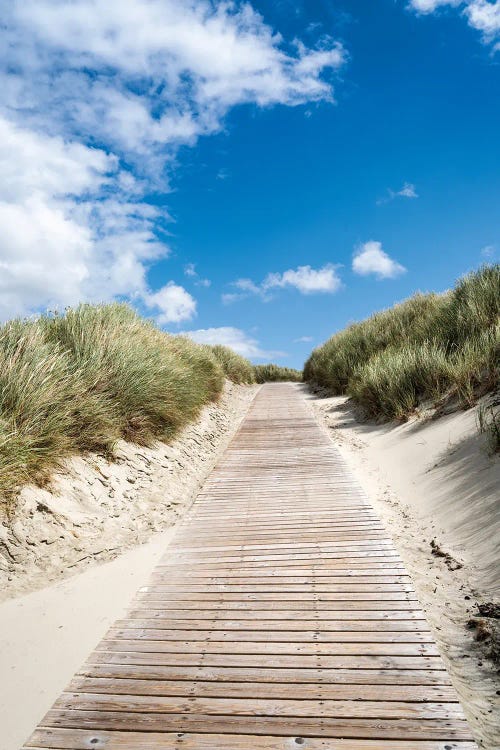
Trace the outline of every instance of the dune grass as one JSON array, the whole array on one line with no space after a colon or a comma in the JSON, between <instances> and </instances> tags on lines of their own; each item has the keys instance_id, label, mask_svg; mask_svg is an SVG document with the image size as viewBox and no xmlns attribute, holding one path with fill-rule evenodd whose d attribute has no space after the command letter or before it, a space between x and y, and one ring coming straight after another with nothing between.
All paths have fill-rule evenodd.
<instances>
[{"instance_id":1,"label":"dune grass","mask_svg":"<svg viewBox=\"0 0 500 750\"><path fill-rule=\"evenodd\" d=\"M477 416L479 432L486 435L488 450L491 455L500 452L500 417L499 402L487 405L481 405L478 410Z\"/></svg>"},{"instance_id":2,"label":"dune grass","mask_svg":"<svg viewBox=\"0 0 500 750\"><path fill-rule=\"evenodd\" d=\"M221 366L227 378L236 383L241 384L250 384L255 383L255 378L254 367L248 359L238 354L228 347L221 345L213 345L207 347L212 354Z\"/></svg>"},{"instance_id":3,"label":"dune grass","mask_svg":"<svg viewBox=\"0 0 500 750\"><path fill-rule=\"evenodd\" d=\"M34 321L14 320L0 327L0 504L5 505L12 500L20 486L27 482L43 483L67 456L88 451L112 452L114 444L120 438L147 445L155 439L168 440L182 427L196 417L202 407L220 396L225 375L240 382L243 363L239 363L240 370L224 368L219 359L212 351L185 338L165 334L124 304L83 305L62 315L43 316Z\"/></svg>"},{"instance_id":4,"label":"dune grass","mask_svg":"<svg viewBox=\"0 0 500 750\"><path fill-rule=\"evenodd\" d=\"M444 294L419 294L391 308L353 325L336 334L312 353L304 368L304 378L337 394L348 394L363 407L369 416L390 419L406 419L424 399L436 400L446 395L455 395L463 406L472 406L481 395L498 387L500 339L500 264L483 267L459 280L453 290Z\"/></svg>"},{"instance_id":5,"label":"dune grass","mask_svg":"<svg viewBox=\"0 0 500 750\"><path fill-rule=\"evenodd\" d=\"M267 364L265 365L258 365L254 366L255 379L257 383L261 384L267 382L282 382L286 381L293 382L300 382L302 379L302 373L298 370L291 368L279 366L275 364Z\"/></svg>"}]
</instances>

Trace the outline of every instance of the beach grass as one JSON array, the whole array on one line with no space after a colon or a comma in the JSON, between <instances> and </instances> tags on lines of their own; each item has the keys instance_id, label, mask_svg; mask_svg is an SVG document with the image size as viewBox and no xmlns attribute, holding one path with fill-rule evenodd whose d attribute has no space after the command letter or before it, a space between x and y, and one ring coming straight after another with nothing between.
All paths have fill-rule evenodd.
<instances>
[{"instance_id":1,"label":"beach grass","mask_svg":"<svg viewBox=\"0 0 500 750\"><path fill-rule=\"evenodd\" d=\"M185 425L195 419L203 406L219 397L226 377L239 383L253 380L253 368L250 363L226 352L222 364L220 351L215 352L186 338L167 334L123 304L97 305L84 304L63 314L44 315L34 320L13 320L0 327L0 503L6 506L25 482L44 483L68 456L89 451L99 451L110 455L117 440L121 438L148 446L156 439L169 440Z\"/></svg>"},{"instance_id":2,"label":"beach grass","mask_svg":"<svg viewBox=\"0 0 500 750\"><path fill-rule=\"evenodd\" d=\"M479 397L498 388L500 369L500 264L484 266L460 279L452 290L443 294L417 294L407 300L337 333L312 353L304 367L304 379L337 394L349 394L371 417L389 419L406 419L422 401L430 399L436 401L445 396L455 396L463 407L472 406Z\"/></svg>"}]
</instances>

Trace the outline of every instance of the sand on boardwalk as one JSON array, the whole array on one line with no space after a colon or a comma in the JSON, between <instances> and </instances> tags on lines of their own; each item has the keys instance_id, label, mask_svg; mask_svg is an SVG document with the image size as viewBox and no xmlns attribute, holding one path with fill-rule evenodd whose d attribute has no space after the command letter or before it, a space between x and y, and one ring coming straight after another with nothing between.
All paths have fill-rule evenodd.
<instances>
[{"instance_id":1,"label":"sand on boardwalk","mask_svg":"<svg viewBox=\"0 0 500 750\"><path fill-rule=\"evenodd\" d=\"M205 406L196 422L188 425L170 445L159 442L149 448L120 441L115 452L117 459L111 462L96 454L73 458L66 463L64 472L55 474L49 490L27 485L20 493L13 518L0 520L0 600L31 591L74 573L91 564L112 559L127 549L147 541L154 533L167 529L185 514L194 497L237 429L257 391L259 386L239 386L227 381L219 402Z\"/></svg>"},{"instance_id":2,"label":"sand on boardwalk","mask_svg":"<svg viewBox=\"0 0 500 750\"><path fill-rule=\"evenodd\" d=\"M467 624L481 602L498 601L500 580L499 554L500 536L500 458L487 455L484 438L477 431L477 409L453 412L436 419L414 418L403 424L377 424L359 421L356 411L346 397L323 397L307 394L318 419L360 482L391 535L413 580L415 588L476 738L481 747L496 750L500 747L500 685L496 669L484 653Z\"/></svg>"}]
</instances>

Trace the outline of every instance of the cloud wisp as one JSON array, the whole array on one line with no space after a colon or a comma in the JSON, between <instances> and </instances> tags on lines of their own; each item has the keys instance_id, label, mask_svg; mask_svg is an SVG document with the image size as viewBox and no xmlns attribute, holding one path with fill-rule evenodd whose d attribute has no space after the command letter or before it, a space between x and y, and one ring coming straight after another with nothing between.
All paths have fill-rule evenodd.
<instances>
[{"instance_id":1,"label":"cloud wisp","mask_svg":"<svg viewBox=\"0 0 500 750\"><path fill-rule=\"evenodd\" d=\"M390 202L395 199L400 197L402 198L415 199L419 197L416 191L415 185L405 181L401 189L397 191L395 191L389 188L387 189L387 193L384 197L377 200L376 203L378 205L382 205Z\"/></svg>"},{"instance_id":2,"label":"cloud wisp","mask_svg":"<svg viewBox=\"0 0 500 750\"><path fill-rule=\"evenodd\" d=\"M181 334L187 336L196 342L201 344L220 345L228 346L237 353L245 357L252 359L267 360L277 359L287 356L286 352L278 351L269 351L262 349L258 341L239 328L226 326L180 332Z\"/></svg>"},{"instance_id":3,"label":"cloud wisp","mask_svg":"<svg viewBox=\"0 0 500 750\"><path fill-rule=\"evenodd\" d=\"M148 202L147 195L167 192L180 146L194 146L199 137L220 132L229 109L244 103L262 107L334 100L331 73L342 66L346 57L341 44L329 39L315 49L297 42L288 43L250 6L204 0L181 3L171 0L107 0L0 0L2 22L0 51L2 98L0 105L0 145L4 176L0 202L0 226L4 239L0 252L0 286L3 318L48 307L121 297L151 302L163 322L176 322L193 316L193 304L172 305L172 284L165 285L165 295L150 287L147 274L152 265L169 254L165 228L170 217Z\"/></svg>"},{"instance_id":4,"label":"cloud wisp","mask_svg":"<svg viewBox=\"0 0 500 750\"><path fill-rule=\"evenodd\" d=\"M211 282L209 279L200 277L200 276L196 270L196 264L191 262L186 264L184 268L184 272L185 276L191 278L196 286L204 287L207 288L211 286Z\"/></svg>"},{"instance_id":5,"label":"cloud wisp","mask_svg":"<svg viewBox=\"0 0 500 750\"><path fill-rule=\"evenodd\" d=\"M269 273L259 285L247 278L240 278L231 284L238 291L222 295L223 301L226 305L253 295L258 296L265 301L269 301L272 297L272 293L278 289L294 289L304 295L309 295L321 293L335 293L343 286L337 272L338 266L330 263L314 270L310 265L300 266L295 269L289 269L281 273Z\"/></svg>"},{"instance_id":6,"label":"cloud wisp","mask_svg":"<svg viewBox=\"0 0 500 750\"><path fill-rule=\"evenodd\" d=\"M368 241L359 247L353 256L352 267L353 272L362 276L368 276L373 275L379 280L396 278L406 272L407 269L388 255L382 248L381 242L375 241Z\"/></svg>"}]
</instances>

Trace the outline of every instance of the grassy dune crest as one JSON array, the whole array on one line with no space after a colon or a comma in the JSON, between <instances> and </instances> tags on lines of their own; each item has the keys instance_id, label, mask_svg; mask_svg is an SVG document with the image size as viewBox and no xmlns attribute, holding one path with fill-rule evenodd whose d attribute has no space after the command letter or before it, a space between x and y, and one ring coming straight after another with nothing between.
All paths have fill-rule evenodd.
<instances>
[{"instance_id":1,"label":"grassy dune crest","mask_svg":"<svg viewBox=\"0 0 500 750\"><path fill-rule=\"evenodd\" d=\"M254 367L248 359L238 354L228 347L221 345L206 346L221 366L227 378L236 383L241 384L250 384L255 383L255 378Z\"/></svg>"},{"instance_id":2,"label":"grassy dune crest","mask_svg":"<svg viewBox=\"0 0 500 750\"><path fill-rule=\"evenodd\" d=\"M254 370L256 382L260 384L268 382L283 382L287 381L292 382L300 382L302 379L302 373L298 370L291 368L279 366L275 364L267 364L265 365L258 365L254 366Z\"/></svg>"},{"instance_id":3,"label":"grassy dune crest","mask_svg":"<svg viewBox=\"0 0 500 750\"><path fill-rule=\"evenodd\" d=\"M363 407L369 416L390 419L406 419L422 400L438 399L446 395L456 395L462 405L471 406L479 396L498 387L500 368L500 264L485 266L459 280L453 290L444 294L419 294L391 308L353 325L336 334L312 353L304 367L304 379L327 388L337 394L348 394Z\"/></svg>"},{"instance_id":4,"label":"grassy dune crest","mask_svg":"<svg viewBox=\"0 0 500 750\"><path fill-rule=\"evenodd\" d=\"M185 338L165 334L124 304L82 305L61 315L43 316L35 321L15 320L0 326L0 504L6 504L22 484L32 481L43 483L66 456L87 451L111 452L116 441L120 438L147 445L155 439L169 439L183 426L194 419L204 405L217 399L222 389L225 375L236 382L249 382L253 367L240 358L224 355L231 365L221 361L220 352L216 353Z\"/></svg>"}]
</instances>

